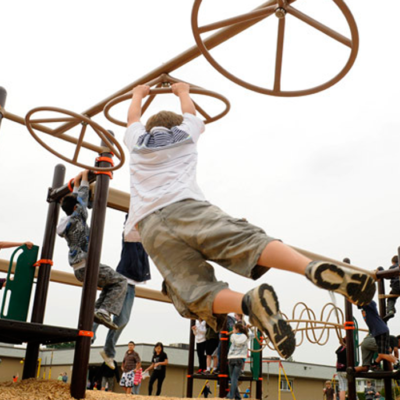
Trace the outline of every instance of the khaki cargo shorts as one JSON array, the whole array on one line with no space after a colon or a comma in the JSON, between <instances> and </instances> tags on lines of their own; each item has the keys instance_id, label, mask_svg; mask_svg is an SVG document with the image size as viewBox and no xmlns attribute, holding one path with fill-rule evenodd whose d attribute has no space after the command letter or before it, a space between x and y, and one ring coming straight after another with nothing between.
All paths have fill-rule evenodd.
<instances>
[{"instance_id":1,"label":"khaki cargo shorts","mask_svg":"<svg viewBox=\"0 0 400 400\"><path fill-rule=\"evenodd\" d=\"M263 230L242 219L233 218L217 207L207 202L192 200L183 200L156 211L139 222L138 227L144 248L154 262L164 279L163 287L181 315L187 318L203 319L216 331L220 330L225 319L225 315L214 315L212 311L212 304L217 293L224 289L228 288L228 284L216 280L214 269L206 260L212 261L231 271L248 278L257 279L269 269L257 265L257 261L267 244L276 239L267 236Z\"/></svg>"}]
</instances>

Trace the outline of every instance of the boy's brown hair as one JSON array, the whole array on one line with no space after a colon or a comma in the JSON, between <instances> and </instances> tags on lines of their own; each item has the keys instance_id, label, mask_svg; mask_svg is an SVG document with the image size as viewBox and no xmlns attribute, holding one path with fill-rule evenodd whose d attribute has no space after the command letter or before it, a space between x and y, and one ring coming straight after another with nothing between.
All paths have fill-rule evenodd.
<instances>
[{"instance_id":1,"label":"boy's brown hair","mask_svg":"<svg viewBox=\"0 0 400 400\"><path fill-rule=\"evenodd\" d=\"M160 126L170 129L174 126L180 125L183 121L183 116L170 111L162 111L152 116L147 120L145 128L148 133L153 127Z\"/></svg>"}]
</instances>

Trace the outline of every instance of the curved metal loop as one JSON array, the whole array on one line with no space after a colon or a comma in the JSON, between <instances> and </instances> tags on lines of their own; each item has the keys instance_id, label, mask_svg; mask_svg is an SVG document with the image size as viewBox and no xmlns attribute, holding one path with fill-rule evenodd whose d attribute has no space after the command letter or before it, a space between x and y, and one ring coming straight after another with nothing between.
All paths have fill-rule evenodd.
<instances>
[{"instance_id":1,"label":"curved metal loop","mask_svg":"<svg viewBox=\"0 0 400 400\"><path fill-rule=\"evenodd\" d=\"M125 155L122 147L113 135L94 121L84 115L78 114L69 110L53 107L40 107L32 109L28 112L25 118L25 124L29 132L37 142L50 152L56 156L67 162L82 168L94 171L113 171L121 168L125 161ZM119 161L116 165L108 167L101 167L83 164L78 161L79 154L82 147L98 153L109 151L112 152ZM69 158L53 149L48 145L36 134L35 129L40 130L52 136L76 145L75 151L73 157ZM64 130L46 128L44 131L42 123L53 123L56 122L72 122L76 124L81 124L82 128L78 139L74 137L67 135ZM104 147L94 145L83 140L88 127L91 127L94 131L104 143ZM31 118L35 113L44 112L54 112L67 115L69 117L45 118Z\"/></svg>"},{"instance_id":2,"label":"curved metal loop","mask_svg":"<svg viewBox=\"0 0 400 400\"><path fill-rule=\"evenodd\" d=\"M259 93L281 97L293 97L313 94L324 90L332 86L338 82L349 72L355 61L358 52L359 44L359 38L357 26L353 16L343 0L332 0L343 14L349 26L351 34L351 39L344 36L291 6L295 0L271 0L251 12L204 26L199 26L198 21L199 9L203 0L195 0L192 11L192 29L197 46L203 55L214 68L223 75L237 84L251 90ZM252 84L241 79L232 74L219 64L210 53L200 35L217 29L224 28L228 29L243 26L249 27L274 14L279 18L275 67L274 84L272 89L270 89ZM281 77L283 61L283 54L285 27L285 21L287 14L298 19L323 33L351 49L349 57L345 65L339 73L327 82L309 89L299 90L285 91L281 89Z\"/></svg>"},{"instance_id":3,"label":"curved metal loop","mask_svg":"<svg viewBox=\"0 0 400 400\"><path fill-rule=\"evenodd\" d=\"M230 103L228 99L222 95L212 91L207 90L195 85L190 84L190 94L196 94L203 95L215 98L222 101L225 105L225 109L220 113L213 117L209 116L196 102L194 102L196 110L204 117L204 122L205 124L213 122L225 116L230 111ZM161 76L145 84L149 86L157 85L157 88L151 89L148 97L142 108L142 115L146 110L156 95L167 94L173 93L170 86L172 83L183 82L166 74L162 74ZM119 126L126 127L127 123L114 118L110 113L111 108L124 101L131 99L132 95L132 91L117 97L108 102L105 106L103 111L106 118L110 121Z\"/></svg>"},{"instance_id":4,"label":"curved metal loop","mask_svg":"<svg viewBox=\"0 0 400 400\"><path fill-rule=\"evenodd\" d=\"M328 341L330 337L330 331L333 329L339 341L343 343L342 331L344 329L344 323L345 319L343 311L333 303L329 303L325 304L321 311L319 319L317 317L314 311L303 302L299 302L295 304L292 313L292 317L290 320L284 313L283 316L288 322L292 324L293 330L296 336L296 348L302 345L306 339L313 344L317 344L321 346L325 345ZM260 352L267 347L272 350L275 350L266 336L261 342L255 333L255 338L261 346L261 348L257 350L249 350L255 353ZM255 330L255 327L250 328Z\"/></svg>"}]
</instances>

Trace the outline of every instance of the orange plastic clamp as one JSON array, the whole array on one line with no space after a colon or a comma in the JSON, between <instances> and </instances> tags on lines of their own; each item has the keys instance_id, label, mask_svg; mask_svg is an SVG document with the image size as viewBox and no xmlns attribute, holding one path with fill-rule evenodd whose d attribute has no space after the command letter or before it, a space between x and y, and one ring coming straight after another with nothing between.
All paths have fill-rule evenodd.
<instances>
[{"instance_id":1,"label":"orange plastic clamp","mask_svg":"<svg viewBox=\"0 0 400 400\"><path fill-rule=\"evenodd\" d=\"M218 374L218 377L223 378L228 378L228 375L226 374Z\"/></svg>"},{"instance_id":2,"label":"orange plastic clamp","mask_svg":"<svg viewBox=\"0 0 400 400\"><path fill-rule=\"evenodd\" d=\"M344 324L345 330L355 330L354 322L350 321L345 321Z\"/></svg>"},{"instance_id":3,"label":"orange plastic clamp","mask_svg":"<svg viewBox=\"0 0 400 400\"><path fill-rule=\"evenodd\" d=\"M259 377L258 380L262 381L264 379L261 377Z\"/></svg>"},{"instance_id":4,"label":"orange plastic clamp","mask_svg":"<svg viewBox=\"0 0 400 400\"><path fill-rule=\"evenodd\" d=\"M37 267L38 267L42 264L48 264L52 266L53 266L53 261L51 260L42 259L40 260L39 260L32 266Z\"/></svg>"},{"instance_id":5,"label":"orange plastic clamp","mask_svg":"<svg viewBox=\"0 0 400 400\"><path fill-rule=\"evenodd\" d=\"M220 340L223 341L228 341L228 338L225 338L221 337Z\"/></svg>"},{"instance_id":6,"label":"orange plastic clamp","mask_svg":"<svg viewBox=\"0 0 400 400\"><path fill-rule=\"evenodd\" d=\"M72 181L73 183L74 179L73 177L68 183L68 189L71 191L69 192L73 192Z\"/></svg>"},{"instance_id":7,"label":"orange plastic clamp","mask_svg":"<svg viewBox=\"0 0 400 400\"><path fill-rule=\"evenodd\" d=\"M101 156L96 158L96 162L100 162L102 161L109 162L113 167L114 165L114 163L112 159L113 158Z\"/></svg>"},{"instance_id":8,"label":"orange plastic clamp","mask_svg":"<svg viewBox=\"0 0 400 400\"><path fill-rule=\"evenodd\" d=\"M109 171L95 171L94 173L97 175L101 174L106 175L107 175L111 178L109 179L113 179L113 176L111 172Z\"/></svg>"},{"instance_id":9,"label":"orange plastic clamp","mask_svg":"<svg viewBox=\"0 0 400 400\"><path fill-rule=\"evenodd\" d=\"M78 336L90 337L94 337L94 332L90 331L80 330L78 334Z\"/></svg>"},{"instance_id":10,"label":"orange plastic clamp","mask_svg":"<svg viewBox=\"0 0 400 400\"><path fill-rule=\"evenodd\" d=\"M229 332L227 331L222 331L219 333L228 335Z\"/></svg>"}]
</instances>

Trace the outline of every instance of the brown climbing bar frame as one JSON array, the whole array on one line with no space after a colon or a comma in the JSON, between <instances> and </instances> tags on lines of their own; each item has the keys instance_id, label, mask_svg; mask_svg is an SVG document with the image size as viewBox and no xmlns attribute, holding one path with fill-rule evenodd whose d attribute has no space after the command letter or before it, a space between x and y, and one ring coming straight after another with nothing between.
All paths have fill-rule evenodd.
<instances>
[{"instance_id":1,"label":"brown climbing bar frame","mask_svg":"<svg viewBox=\"0 0 400 400\"><path fill-rule=\"evenodd\" d=\"M358 30L355 20L346 4L341 0L332 0L343 14L349 26L351 38L346 37L295 8L291 5L296 0L272 0L249 12L238 16L202 26L198 25L199 9L204 0L195 0L192 11L192 28L195 40L200 51L213 67L223 75L234 82L248 89L259 93L276 96L287 97L303 96L313 94L329 88L341 80L348 72L354 64L358 52L359 42ZM275 65L274 83L271 89L255 85L237 77L220 65L210 53L210 48L207 43L208 38L203 40L200 36L222 28L235 27L250 23L255 24L273 15L279 19L278 24L277 47ZM309 89L285 91L281 89L285 27L286 19L288 15L297 19L330 37L350 49L349 57L345 65L337 75L328 81L318 86Z\"/></svg>"},{"instance_id":2,"label":"brown climbing bar frame","mask_svg":"<svg viewBox=\"0 0 400 400\"><path fill-rule=\"evenodd\" d=\"M25 118L25 123L27 128L36 141L53 154L67 162L77 166L95 171L111 171L119 169L123 164L125 160L125 155L120 143L108 131L86 116L70 111L64 109L52 107L39 107L29 111ZM75 125L82 125L78 139L65 134L63 129L58 128L54 129L49 128L47 133L54 137L70 142L76 145L73 156L70 158L56 151L42 140L35 131L38 124L49 123L56 122L74 122ZM105 167L87 165L78 161L80 151L82 147L101 153L108 148L116 157L120 162L116 165L112 165ZM84 142L84 138L88 127L91 127L95 133L99 136L104 143L106 147L94 146ZM34 114L41 112L53 112L59 115L64 113L64 116L55 118L32 118Z\"/></svg>"},{"instance_id":3,"label":"brown climbing bar frame","mask_svg":"<svg viewBox=\"0 0 400 400\"><path fill-rule=\"evenodd\" d=\"M208 96L222 101L225 105L225 109L216 116L212 117L201 107L195 101L194 104L196 109L199 114L202 115L206 124L216 121L226 115L230 109L230 104L227 98L218 93L207 90L189 83L190 87L190 93ZM163 75L145 84L151 87L156 85L156 88L150 90L150 93L145 102L142 108L142 115L144 114L154 99L156 95L165 94L172 94L171 83L183 82L166 74L161 74ZM124 101L131 99L132 95L132 91L113 99L106 104L104 108L104 116L110 121L120 126L126 127L127 125L126 121L121 121L111 116L110 113L111 108Z\"/></svg>"}]
</instances>

